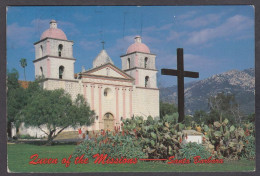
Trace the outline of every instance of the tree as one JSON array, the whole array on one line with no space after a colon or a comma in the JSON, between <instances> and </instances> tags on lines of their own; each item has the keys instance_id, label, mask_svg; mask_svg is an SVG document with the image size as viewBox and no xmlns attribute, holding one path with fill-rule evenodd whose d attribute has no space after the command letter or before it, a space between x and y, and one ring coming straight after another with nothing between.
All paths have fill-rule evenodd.
<instances>
[{"instance_id":1,"label":"tree","mask_svg":"<svg viewBox=\"0 0 260 176\"><path fill-rule=\"evenodd\" d=\"M46 144L51 146L53 139L65 129L70 126L75 127L79 125L91 125L94 120L94 111L91 111L89 107L86 102L82 96L78 95L75 101L73 103L69 94L65 93L63 89L53 90L44 90L44 89L31 96L26 107L22 111L21 121L25 122L25 126L30 126L37 127L48 136L48 140Z\"/></svg>"},{"instance_id":2,"label":"tree","mask_svg":"<svg viewBox=\"0 0 260 176\"><path fill-rule=\"evenodd\" d=\"M255 113L252 113L248 115L247 116L245 120L252 123L255 123Z\"/></svg>"},{"instance_id":3,"label":"tree","mask_svg":"<svg viewBox=\"0 0 260 176\"><path fill-rule=\"evenodd\" d=\"M235 97L233 94L227 94L223 92L219 93L215 96L211 96L208 101L209 108L210 110L209 117L209 121L211 121L212 122L217 120L221 122L225 118L229 119L231 123L235 122L237 114L238 103L236 102Z\"/></svg>"},{"instance_id":4,"label":"tree","mask_svg":"<svg viewBox=\"0 0 260 176\"><path fill-rule=\"evenodd\" d=\"M160 102L160 118L166 117L164 116L166 115L170 115L178 111L176 106L175 104L165 103L161 101Z\"/></svg>"},{"instance_id":5,"label":"tree","mask_svg":"<svg viewBox=\"0 0 260 176\"><path fill-rule=\"evenodd\" d=\"M42 80L38 79L33 82L30 82L28 88L26 89L22 88L18 81L19 75L18 71L16 69L12 69L12 71L11 72L7 71L7 132L9 137L11 137L11 133L12 123L16 126L17 130L18 130L21 123L21 119L20 118L22 109L26 106L31 96L42 89L42 88L39 83Z\"/></svg>"},{"instance_id":6,"label":"tree","mask_svg":"<svg viewBox=\"0 0 260 176\"><path fill-rule=\"evenodd\" d=\"M20 60L20 64L21 66L24 70L24 79L26 80L25 68L27 65L27 60L25 58L21 58Z\"/></svg>"},{"instance_id":7,"label":"tree","mask_svg":"<svg viewBox=\"0 0 260 176\"><path fill-rule=\"evenodd\" d=\"M199 124L201 124L207 120L208 119L208 115L205 111L201 110L197 111L196 110L193 117L195 122Z\"/></svg>"},{"instance_id":8,"label":"tree","mask_svg":"<svg viewBox=\"0 0 260 176\"><path fill-rule=\"evenodd\" d=\"M11 72L7 71L7 132L9 137L11 137L12 122L13 123L15 124L15 119L17 115L21 110L24 106L26 102L26 95L25 91L20 85L18 82L19 74L17 70L15 69L14 68Z\"/></svg>"}]
</instances>

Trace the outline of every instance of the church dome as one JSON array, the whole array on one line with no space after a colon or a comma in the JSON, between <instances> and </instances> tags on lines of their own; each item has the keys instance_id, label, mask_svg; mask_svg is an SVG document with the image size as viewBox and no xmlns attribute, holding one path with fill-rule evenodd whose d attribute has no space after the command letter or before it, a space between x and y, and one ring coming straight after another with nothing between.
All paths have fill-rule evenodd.
<instances>
[{"instance_id":1,"label":"church dome","mask_svg":"<svg viewBox=\"0 0 260 176\"><path fill-rule=\"evenodd\" d=\"M60 29L57 28L57 22L55 20L51 20L50 23L50 28L43 32L40 39L42 40L43 39L49 37L47 38L52 38L64 40L67 40L66 34Z\"/></svg>"},{"instance_id":2,"label":"church dome","mask_svg":"<svg viewBox=\"0 0 260 176\"><path fill-rule=\"evenodd\" d=\"M150 49L143 43L142 44L141 38L140 36L136 36L135 39L135 43L134 43L128 47L126 54L127 52L127 54L135 52L137 52L150 53Z\"/></svg>"}]
</instances>

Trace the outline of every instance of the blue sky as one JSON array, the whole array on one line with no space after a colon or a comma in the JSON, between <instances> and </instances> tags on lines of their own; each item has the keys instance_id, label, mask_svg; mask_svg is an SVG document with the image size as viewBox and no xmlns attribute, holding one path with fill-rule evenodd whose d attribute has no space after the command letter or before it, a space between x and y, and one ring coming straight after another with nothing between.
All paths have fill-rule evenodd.
<instances>
[{"instance_id":1,"label":"blue sky","mask_svg":"<svg viewBox=\"0 0 260 176\"><path fill-rule=\"evenodd\" d=\"M64 31L68 39L74 41L74 57L77 59L75 65L75 72L80 72L83 65L87 69L92 68L92 62L102 48L101 41L105 40L105 48L111 58L117 67L121 68L121 62L120 55L125 54L127 49L134 41L134 36L138 35L142 35L142 41L150 48L151 52L157 55L156 60L156 66L158 70L158 86L167 86L176 85L176 77L160 76L160 68L171 68L176 69L176 48L184 48L184 69L190 71L196 71L200 72L200 80L216 74L233 69L241 70L254 67L254 8L251 6L144 6L140 7L134 6L90 6L56 7L58 6L24 7L9 7L7 14L7 68L10 70L15 67L20 73L20 79L23 79L23 71L19 64L20 58L26 58L28 63L26 69L26 73L27 80L34 80L34 66L32 62L35 58L33 42L39 41L42 32L49 28L49 21L54 18L58 23L58 27ZM185 82L193 81L198 79L185 78Z\"/></svg>"}]
</instances>

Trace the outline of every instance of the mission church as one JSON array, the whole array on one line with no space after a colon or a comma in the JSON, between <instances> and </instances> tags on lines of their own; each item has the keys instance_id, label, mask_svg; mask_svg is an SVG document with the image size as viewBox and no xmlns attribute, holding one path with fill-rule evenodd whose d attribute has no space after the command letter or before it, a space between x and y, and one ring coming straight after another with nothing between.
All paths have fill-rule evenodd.
<instances>
[{"instance_id":1,"label":"mission church","mask_svg":"<svg viewBox=\"0 0 260 176\"><path fill-rule=\"evenodd\" d=\"M33 61L35 68L35 77L44 76L43 87L48 90L59 89L63 89L75 99L78 94L82 94L89 105L91 109L95 111L95 120L92 126L86 128L89 130L113 130L115 126L120 126L122 120L128 118L135 116L142 116L146 119L148 116L159 117L159 90L157 86L157 71L155 63L156 55L151 53L149 48L143 43L140 36L135 36L133 44L129 46L125 54L121 56L122 67L121 69L115 66L112 60L103 48L93 61L93 65L91 69L87 70L82 69L79 73L74 73L74 64L76 60L73 56L73 41L67 39L66 34L60 29L59 29L55 20L50 20L50 28L42 33L40 40L34 43L35 49L35 60ZM28 133L33 136L37 135L41 136L45 134L35 128L23 128L20 133ZM64 131L76 131L72 128L68 128Z\"/></svg>"}]
</instances>

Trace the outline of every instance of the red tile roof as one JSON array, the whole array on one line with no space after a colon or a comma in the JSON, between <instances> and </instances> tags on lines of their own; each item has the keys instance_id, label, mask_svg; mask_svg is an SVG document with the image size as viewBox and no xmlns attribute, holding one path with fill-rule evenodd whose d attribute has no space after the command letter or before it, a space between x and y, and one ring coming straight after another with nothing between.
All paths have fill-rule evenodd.
<instances>
[{"instance_id":1,"label":"red tile roof","mask_svg":"<svg viewBox=\"0 0 260 176\"><path fill-rule=\"evenodd\" d=\"M25 89L27 89L29 85L30 81L24 81L18 80L18 81L22 88L23 87Z\"/></svg>"}]
</instances>

